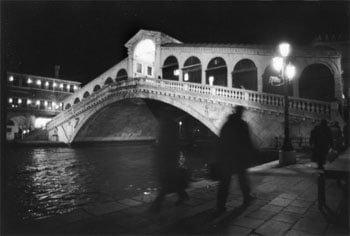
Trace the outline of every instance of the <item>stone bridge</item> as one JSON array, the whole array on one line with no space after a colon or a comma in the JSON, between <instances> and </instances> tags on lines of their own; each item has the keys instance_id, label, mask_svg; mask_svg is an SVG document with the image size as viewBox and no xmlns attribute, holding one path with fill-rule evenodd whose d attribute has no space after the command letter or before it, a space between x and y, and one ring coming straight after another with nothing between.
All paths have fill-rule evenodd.
<instances>
[{"instance_id":1,"label":"stone bridge","mask_svg":"<svg viewBox=\"0 0 350 236\"><path fill-rule=\"evenodd\" d=\"M94 114L107 114L106 110L119 102L129 99L153 99L177 107L198 120L217 135L225 119L235 105L240 104L248 108L245 118L250 124L253 134L258 146L263 147L270 147L274 138L283 136L284 109L283 86L272 86L274 80L280 80L279 74L272 69L271 65L272 59L275 55L275 48L267 45L213 44L192 44L184 43L161 32L145 30L141 30L125 44L129 56L93 80L62 102L63 111L48 124L47 128L52 139L68 143L76 141L77 134ZM341 56L337 51L323 48L293 48L292 53L289 59L297 68L295 79L289 83L291 137L307 137L315 123L322 118L343 122L338 112L338 103L342 100L343 92L342 70L340 61ZM118 110L109 113L117 117Z\"/></svg>"},{"instance_id":2,"label":"stone bridge","mask_svg":"<svg viewBox=\"0 0 350 236\"><path fill-rule=\"evenodd\" d=\"M79 131L90 118L104 108L116 102L128 99L135 98L158 100L178 108L189 114L198 120L211 130L213 133L218 134L221 127L227 116L232 110L234 106L240 104L248 108L245 118L251 126L251 130L254 136L256 142L259 147L269 147L275 137L283 136L283 124L284 98L280 95L261 93L241 89L227 88L189 83L148 78L133 78L106 86L80 102L65 110L49 123L47 127L50 137L58 136L59 141L70 143L74 142L76 136ZM328 119L339 119L336 106L331 103L305 99L290 97L290 108L291 132L292 136L308 136L311 129L315 124L315 122L323 118Z\"/></svg>"}]
</instances>

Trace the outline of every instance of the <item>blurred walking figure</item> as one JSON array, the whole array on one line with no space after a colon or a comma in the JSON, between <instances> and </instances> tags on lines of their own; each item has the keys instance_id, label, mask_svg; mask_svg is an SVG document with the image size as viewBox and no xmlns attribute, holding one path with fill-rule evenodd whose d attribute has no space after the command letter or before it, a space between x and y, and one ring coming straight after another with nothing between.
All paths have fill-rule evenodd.
<instances>
[{"instance_id":1,"label":"blurred walking figure","mask_svg":"<svg viewBox=\"0 0 350 236\"><path fill-rule=\"evenodd\" d=\"M324 169L323 165L325 164L327 154L328 154L329 150L332 146L332 134L330 129L326 120L322 119L320 125L315 126L314 128L311 132L310 139L310 144L313 150L312 155L312 161L317 162L318 166L318 169Z\"/></svg>"},{"instance_id":2,"label":"blurred walking figure","mask_svg":"<svg viewBox=\"0 0 350 236\"><path fill-rule=\"evenodd\" d=\"M189 184L188 172L184 164L185 158L180 151L179 142L179 133L177 123L173 121L170 117L166 117L161 121L160 128L159 137L159 141L157 149L155 164L157 177L159 182L160 188L157 196L151 207L151 211L159 211L166 195L170 193L178 193L178 200L175 204L180 204L189 199L188 195L185 190Z\"/></svg>"},{"instance_id":3,"label":"blurred walking figure","mask_svg":"<svg viewBox=\"0 0 350 236\"><path fill-rule=\"evenodd\" d=\"M334 149L338 151L342 151L344 147L343 144L343 140L344 142L342 131L340 127L338 122L336 120L330 127L331 132L333 140L333 149Z\"/></svg>"},{"instance_id":4,"label":"blurred walking figure","mask_svg":"<svg viewBox=\"0 0 350 236\"><path fill-rule=\"evenodd\" d=\"M225 206L229 192L232 174L237 174L239 183L243 196L244 201L243 204L247 205L254 199L250 194L251 190L249 181L246 170L251 162L254 148L250 135L248 124L242 119L242 115L245 109L243 106L235 106L235 113L230 115L229 116L220 133L219 144L219 165L221 170L220 179L217 196L217 208L219 212L225 211L226 210Z\"/></svg>"}]
</instances>

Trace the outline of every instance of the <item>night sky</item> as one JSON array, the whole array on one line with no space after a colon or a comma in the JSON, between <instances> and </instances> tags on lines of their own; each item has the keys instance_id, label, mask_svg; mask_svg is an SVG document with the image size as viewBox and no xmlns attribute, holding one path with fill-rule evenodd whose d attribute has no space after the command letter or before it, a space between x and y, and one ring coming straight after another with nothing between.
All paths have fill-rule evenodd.
<instances>
[{"instance_id":1,"label":"night sky","mask_svg":"<svg viewBox=\"0 0 350 236\"><path fill-rule=\"evenodd\" d=\"M350 2L236 2L218 1L214 2L190 1L161 1L122 2L118 1L106 2L92 2L88 1L72 2L44 2L2 2L2 13L1 25L4 35L5 61L6 71L48 76L53 76L55 64L61 65L61 78L76 80L85 84L127 56L124 44L140 29L154 30L163 32L183 42L190 43L232 43L277 44L280 40L285 39L295 45L308 45L318 34L341 34L348 37L350 25L349 18Z\"/></svg>"}]
</instances>

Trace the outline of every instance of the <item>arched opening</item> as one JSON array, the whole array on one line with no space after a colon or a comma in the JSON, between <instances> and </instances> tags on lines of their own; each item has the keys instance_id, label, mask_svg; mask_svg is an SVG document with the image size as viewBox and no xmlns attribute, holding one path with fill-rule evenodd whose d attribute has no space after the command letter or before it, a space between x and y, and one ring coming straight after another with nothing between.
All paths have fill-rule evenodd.
<instances>
[{"instance_id":1,"label":"arched opening","mask_svg":"<svg viewBox=\"0 0 350 236\"><path fill-rule=\"evenodd\" d=\"M103 84L108 85L113 83L113 79L109 77L105 80L105 83Z\"/></svg>"},{"instance_id":2,"label":"arched opening","mask_svg":"<svg viewBox=\"0 0 350 236\"><path fill-rule=\"evenodd\" d=\"M240 88L244 89L257 91L257 68L254 63L254 62L248 59L245 59L241 60L235 65L234 70L232 73L232 87L235 88Z\"/></svg>"},{"instance_id":3,"label":"arched opening","mask_svg":"<svg viewBox=\"0 0 350 236\"><path fill-rule=\"evenodd\" d=\"M335 87L334 82L334 78L332 73L328 67L322 64L314 64L306 67L303 71L299 79L299 96L303 98L320 100L325 101L329 101L334 100L334 91Z\"/></svg>"},{"instance_id":4,"label":"arched opening","mask_svg":"<svg viewBox=\"0 0 350 236\"><path fill-rule=\"evenodd\" d=\"M217 58L213 58L209 63L206 72L206 84L212 85L227 86L227 67L225 62L223 58L219 57L215 57Z\"/></svg>"},{"instance_id":5,"label":"arched opening","mask_svg":"<svg viewBox=\"0 0 350 236\"><path fill-rule=\"evenodd\" d=\"M182 69L183 71L183 81L188 82L197 83L201 83L201 74L202 66L200 60L196 57L192 56L186 60Z\"/></svg>"},{"instance_id":6,"label":"arched opening","mask_svg":"<svg viewBox=\"0 0 350 236\"><path fill-rule=\"evenodd\" d=\"M93 92L95 92L101 89L101 86L100 85L96 85L93 90Z\"/></svg>"},{"instance_id":7,"label":"arched opening","mask_svg":"<svg viewBox=\"0 0 350 236\"><path fill-rule=\"evenodd\" d=\"M80 101L80 99L79 98L75 98L74 103L75 104L79 103Z\"/></svg>"},{"instance_id":8,"label":"arched opening","mask_svg":"<svg viewBox=\"0 0 350 236\"><path fill-rule=\"evenodd\" d=\"M169 56L165 61L163 66L162 69L162 73L163 79L179 81L179 67L178 60L173 56Z\"/></svg>"},{"instance_id":9,"label":"arched opening","mask_svg":"<svg viewBox=\"0 0 350 236\"><path fill-rule=\"evenodd\" d=\"M7 121L7 126L15 126L15 125L14 121L10 120Z\"/></svg>"},{"instance_id":10,"label":"arched opening","mask_svg":"<svg viewBox=\"0 0 350 236\"><path fill-rule=\"evenodd\" d=\"M127 80L128 77L127 72L125 69L120 69L117 74L116 77L116 79L114 79L118 82L119 81Z\"/></svg>"},{"instance_id":11,"label":"arched opening","mask_svg":"<svg viewBox=\"0 0 350 236\"><path fill-rule=\"evenodd\" d=\"M90 96L90 94L87 90L83 95L83 98L86 98Z\"/></svg>"},{"instance_id":12,"label":"arched opening","mask_svg":"<svg viewBox=\"0 0 350 236\"><path fill-rule=\"evenodd\" d=\"M70 108L71 108L71 104L67 103L69 104L66 104L65 109L66 110Z\"/></svg>"},{"instance_id":13,"label":"arched opening","mask_svg":"<svg viewBox=\"0 0 350 236\"><path fill-rule=\"evenodd\" d=\"M279 74L271 65L267 67L266 68L262 76L263 80L263 92L276 94L283 95L285 94L285 88L282 82L281 76ZM292 82L289 82L288 87L288 95L291 96L293 95L293 87Z\"/></svg>"}]
</instances>

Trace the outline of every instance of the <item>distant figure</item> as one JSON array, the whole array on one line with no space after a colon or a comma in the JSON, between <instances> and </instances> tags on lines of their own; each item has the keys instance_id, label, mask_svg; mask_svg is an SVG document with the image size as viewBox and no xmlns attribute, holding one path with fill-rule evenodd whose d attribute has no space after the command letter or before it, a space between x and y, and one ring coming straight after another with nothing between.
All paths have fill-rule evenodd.
<instances>
[{"instance_id":1,"label":"distant figure","mask_svg":"<svg viewBox=\"0 0 350 236\"><path fill-rule=\"evenodd\" d=\"M345 149L349 147L349 132L350 132L349 128L348 123L346 123L343 128L344 145L344 147Z\"/></svg>"},{"instance_id":2,"label":"distant figure","mask_svg":"<svg viewBox=\"0 0 350 236\"><path fill-rule=\"evenodd\" d=\"M327 124L326 120L322 119L320 125L315 126L314 128L311 132L310 139L310 144L313 150L312 155L312 161L317 162L318 166L319 169L323 169L323 165L325 164L327 154L329 150L332 146L332 136L331 131Z\"/></svg>"},{"instance_id":3,"label":"distant figure","mask_svg":"<svg viewBox=\"0 0 350 236\"><path fill-rule=\"evenodd\" d=\"M229 192L232 174L237 174L239 183L243 196L243 204L247 205L254 199L250 194L251 190L246 170L251 162L253 150L253 144L251 140L248 124L241 118L244 110L244 106L235 106L235 113L230 115L229 116L220 133L219 144L220 151L219 158L219 164L221 168L221 178L218 186L217 205L217 210L221 212L226 210L225 206Z\"/></svg>"},{"instance_id":4,"label":"distant figure","mask_svg":"<svg viewBox=\"0 0 350 236\"><path fill-rule=\"evenodd\" d=\"M189 184L189 180L187 171L184 167L184 157L180 151L179 146L179 130L177 124L168 117L162 120L160 126L159 141L157 149L155 164L157 177L159 182L160 188L157 196L151 207L151 211L159 211L161 207L163 201L166 195L170 193L178 193L178 201L175 203L178 205L189 199L188 195L185 190Z\"/></svg>"},{"instance_id":5,"label":"distant figure","mask_svg":"<svg viewBox=\"0 0 350 236\"><path fill-rule=\"evenodd\" d=\"M333 148L338 151L342 151L343 149L343 138L342 131L340 127L338 122L337 121L332 125L331 124L330 129L332 134L333 144Z\"/></svg>"}]
</instances>

